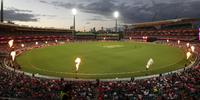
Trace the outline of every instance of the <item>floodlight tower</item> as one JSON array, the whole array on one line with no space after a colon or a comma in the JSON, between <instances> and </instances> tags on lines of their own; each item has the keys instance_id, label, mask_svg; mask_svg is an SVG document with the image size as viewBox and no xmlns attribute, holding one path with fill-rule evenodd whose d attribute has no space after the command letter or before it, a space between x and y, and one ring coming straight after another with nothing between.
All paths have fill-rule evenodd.
<instances>
[{"instance_id":1,"label":"floodlight tower","mask_svg":"<svg viewBox=\"0 0 200 100\"><path fill-rule=\"evenodd\" d=\"M119 16L119 12L117 11L115 11L114 13L114 17L116 20L115 27L115 31L117 34L117 20Z\"/></svg>"},{"instance_id":2,"label":"floodlight tower","mask_svg":"<svg viewBox=\"0 0 200 100\"><path fill-rule=\"evenodd\" d=\"M73 36L75 36L75 17L77 13L77 11L74 7L72 10L73 18Z\"/></svg>"},{"instance_id":3,"label":"floodlight tower","mask_svg":"<svg viewBox=\"0 0 200 100\"><path fill-rule=\"evenodd\" d=\"M2 24L4 19L3 18L3 0L1 0L1 22Z\"/></svg>"}]
</instances>

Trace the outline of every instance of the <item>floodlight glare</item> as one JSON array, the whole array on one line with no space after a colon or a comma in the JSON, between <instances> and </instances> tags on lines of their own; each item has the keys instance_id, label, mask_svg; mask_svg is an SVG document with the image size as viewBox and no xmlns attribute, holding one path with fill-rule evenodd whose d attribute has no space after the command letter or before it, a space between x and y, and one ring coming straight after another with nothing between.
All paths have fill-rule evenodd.
<instances>
[{"instance_id":1,"label":"floodlight glare","mask_svg":"<svg viewBox=\"0 0 200 100\"><path fill-rule=\"evenodd\" d=\"M72 14L75 15L77 14L77 11L74 7L72 10Z\"/></svg>"},{"instance_id":2,"label":"floodlight glare","mask_svg":"<svg viewBox=\"0 0 200 100\"><path fill-rule=\"evenodd\" d=\"M114 12L114 17L117 18L119 17L119 12L117 11Z\"/></svg>"},{"instance_id":3,"label":"floodlight glare","mask_svg":"<svg viewBox=\"0 0 200 100\"><path fill-rule=\"evenodd\" d=\"M22 49L25 45L23 44L21 44Z\"/></svg>"}]
</instances>

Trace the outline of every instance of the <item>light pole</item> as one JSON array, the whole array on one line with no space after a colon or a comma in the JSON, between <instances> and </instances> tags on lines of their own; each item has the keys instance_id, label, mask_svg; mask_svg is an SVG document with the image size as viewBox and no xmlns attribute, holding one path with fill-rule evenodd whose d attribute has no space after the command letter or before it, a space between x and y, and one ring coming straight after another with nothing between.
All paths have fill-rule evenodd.
<instances>
[{"instance_id":1,"label":"light pole","mask_svg":"<svg viewBox=\"0 0 200 100\"><path fill-rule=\"evenodd\" d=\"M117 11L115 11L114 14L115 20L116 18L115 29L116 34L117 32L117 20L119 16L119 12Z\"/></svg>"},{"instance_id":2,"label":"light pole","mask_svg":"<svg viewBox=\"0 0 200 100\"><path fill-rule=\"evenodd\" d=\"M77 11L74 7L72 10L73 18L73 39L75 35L75 17L77 13Z\"/></svg>"}]
</instances>

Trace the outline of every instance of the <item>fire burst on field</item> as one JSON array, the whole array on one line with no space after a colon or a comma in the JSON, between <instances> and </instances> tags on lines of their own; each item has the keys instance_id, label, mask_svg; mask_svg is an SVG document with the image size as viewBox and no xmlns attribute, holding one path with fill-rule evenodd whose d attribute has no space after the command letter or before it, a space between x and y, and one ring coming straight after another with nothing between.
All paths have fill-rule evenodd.
<instances>
[{"instance_id":1,"label":"fire burst on field","mask_svg":"<svg viewBox=\"0 0 200 100\"><path fill-rule=\"evenodd\" d=\"M11 46L12 48L14 40L10 40L8 43L10 48Z\"/></svg>"},{"instance_id":2,"label":"fire burst on field","mask_svg":"<svg viewBox=\"0 0 200 100\"><path fill-rule=\"evenodd\" d=\"M13 62L15 60L16 52L14 51L13 50L10 54L12 58Z\"/></svg>"},{"instance_id":3,"label":"fire burst on field","mask_svg":"<svg viewBox=\"0 0 200 100\"><path fill-rule=\"evenodd\" d=\"M75 65L76 69L76 73L79 69L79 66L81 62L81 60L78 56L75 60L76 66Z\"/></svg>"},{"instance_id":4,"label":"fire burst on field","mask_svg":"<svg viewBox=\"0 0 200 100\"><path fill-rule=\"evenodd\" d=\"M149 68L154 62L152 58L150 58L148 62L147 61L146 70L150 69Z\"/></svg>"},{"instance_id":5,"label":"fire burst on field","mask_svg":"<svg viewBox=\"0 0 200 100\"><path fill-rule=\"evenodd\" d=\"M190 45L190 43L187 43L186 46L189 47Z\"/></svg>"},{"instance_id":6,"label":"fire burst on field","mask_svg":"<svg viewBox=\"0 0 200 100\"><path fill-rule=\"evenodd\" d=\"M188 52L186 54L188 60L190 58L191 54L192 53Z\"/></svg>"},{"instance_id":7,"label":"fire burst on field","mask_svg":"<svg viewBox=\"0 0 200 100\"><path fill-rule=\"evenodd\" d=\"M177 44L180 44L180 40L176 41L179 43Z\"/></svg>"},{"instance_id":8,"label":"fire burst on field","mask_svg":"<svg viewBox=\"0 0 200 100\"><path fill-rule=\"evenodd\" d=\"M193 46L191 46L192 53L193 52L195 51L195 47Z\"/></svg>"}]
</instances>

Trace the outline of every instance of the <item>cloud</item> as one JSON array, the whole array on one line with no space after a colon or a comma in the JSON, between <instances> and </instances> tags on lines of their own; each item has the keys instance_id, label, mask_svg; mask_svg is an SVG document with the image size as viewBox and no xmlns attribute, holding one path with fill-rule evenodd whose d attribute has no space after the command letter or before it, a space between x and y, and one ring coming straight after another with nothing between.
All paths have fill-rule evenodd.
<instances>
[{"instance_id":1,"label":"cloud","mask_svg":"<svg viewBox=\"0 0 200 100\"><path fill-rule=\"evenodd\" d=\"M38 21L40 16L45 17L49 17L53 18L51 17L56 17L56 15L52 15L40 14L32 14L34 13L30 10L26 10L18 9L11 7L12 8L8 8L4 10L4 20L9 21L19 21L30 22L34 22Z\"/></svg>"},{"instance_id":2,"label":"cloud","mask_svg":"<svg viewBox=\"0 0 200 100\"><path fill-rule=\"evenodd\" d=\"M86 25L91 24L90 22L87 22L85 23Z\"/></svg>"},{"instance_id":3,"label":"cloud","mask_svg":"<svg viewBox=\"0 0 200 100\"><path fill-rule=\"evenodd\" d=\"M81 11L90 14L102 16L106 19L111 19L112 17L112 13L116 10L120 11L120 16L123 22L128 24L132 23L143 22L161 20L177 18L184 17L193 18L197 18L200 16L200 12L196 11L200 9L200 5L199 7L200 1L198 0L93 0L90 2L87 0L84 3L83 0L76 0L76 2L57 1L49 2L43 0L39 2L49 4L51 5L68 9L70 9L74 7L78 8ZM92 20L104 20L101 18L95 18L93 19L89 19ZM80 2L77 1L82 1Z\"/></svg>"},{"instance_id":4,"label":"cloud","mask_svg":"<svg viewBox=\"0 0 200 100\"><path fill-rule=\"evenodd\" d=\"M46 17L52 17L50 18L56 17L56 15L52 15L42 14L35 14L35 16L39 16Z\"/></svg>"},{"instance_id":5,"label":"cloud","mask_svg":"<svg viewBox=\"0 0 200 100\"><path fill-rule=\"evenodd\" d=\"M7 8L9 9L5 9L4 12L4 20L11 21L27 21L25 22L32 21L38 21L39 18L36 18L36 15L30 13L33 11L27 10L23 10L12 8Z\"/></svg>"},{"instance_id":6,"label":"cloud","mask_svg":"<svg viewBox=\"0 0 200 100\"><path fill-rule=\"evenodd\" d=\"M31 13L32 11L31 10L27 10L17 9L13 7L10 7L5 10L12 10L16 12Z\"/></svg>"},{"instance_id":7,"label":"cloud","mask_svg":"<svg viewBox=\"0 0 200 100\"><path fill-rule=\"evenodd\" d=\"M112 15L110 14L115 8L116 10L116 6L113 2L113 0L99 0L99 1L91 3L87 5L81 7L81 10L82 8L84 12L89 13L100 14L101 15L108 16Z\"/></svg>"},{"instance_id":8,"label":"cloud","mask_svg":"<svg viewBox=\"0 0 200 100\"><path fill-rule=\"evenodd\" d=\"M93 17L88 19L88 20L93 21L110 21L110 19L106 18L103 16L97 15L93 15L95 16L91 16Z\"/></svg>"},{"instance_id":9,"label":"cloud","mask_svg":"<svg viewBox=\"0 0 200 100\"><path fill-rule=\"evenodd\" d=\"M38 2L45 3L49 3L47 1L41 0Z\"/></svg>"}]
</instances>

